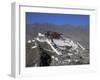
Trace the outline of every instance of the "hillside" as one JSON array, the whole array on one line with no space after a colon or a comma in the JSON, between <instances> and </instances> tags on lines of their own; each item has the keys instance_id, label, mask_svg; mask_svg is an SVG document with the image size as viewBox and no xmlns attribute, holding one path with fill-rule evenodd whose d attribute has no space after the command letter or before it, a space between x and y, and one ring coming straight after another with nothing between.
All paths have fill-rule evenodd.
<instances>
[{"instance_id":1,"label":"hillside","mask_svg":"<svg viewBox=\"0 0 100 80\"><path fill-rule=\"evenodd\" d=\"M49 31L53 31L63 33L64 36L67 37L68 37L81 43L85 48L89 49L89 27L87 26L82 26L84 27L80 26L75 26L67 24L63 25L58 25L46 23L41 23L43 24L37 23L33 23L35 24L26 24L26 41L35 37L38 35L38 32L45 33L43 32Z\"/></svg>"}]
</instances>

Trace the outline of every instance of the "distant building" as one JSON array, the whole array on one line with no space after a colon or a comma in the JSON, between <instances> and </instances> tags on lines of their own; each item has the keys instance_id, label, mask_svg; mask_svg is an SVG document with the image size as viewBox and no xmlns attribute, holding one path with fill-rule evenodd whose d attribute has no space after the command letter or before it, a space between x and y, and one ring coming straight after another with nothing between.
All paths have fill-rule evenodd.
<instances>
[{"instance_id":1,"label":"distant building","mask_svg":"<svg viewBox=\"0 0 100 80\"><path fill-rule=\"evenodd\" d=\"M33 41L29 40L28 39L28 43L31 43Z\"/></svg>"},{"instance_id":2,"label":"distant building","mask_svg":"<svg viewBox=\"0 0 100 80\"><path fill-rule=\"evenodd\" d=\"M38 35L37 40L41 42L45 42L45 38L46 39L44 34L40 33L38 33Z\"/></svg>"},{"instance_id":3,"label":"distant building","mask_svg":"<svg viewBox=\"0 0 100 80\"><path fill-rule=\"evenodd\" d=\"M48 31L45 33L46 37L53 39L60 39L62 34L63 33L55 32Z\"/></svg>"},{"instance_id":4,"label":"distant building","mask_svg":"<svg viewBox=\"0 0 100 80\"><path fill-rule=\"evenodd\" d=\"M38 33L39 38L40 37L44 37L45 35L41 33Z\"/></svg>"}]
</instances>

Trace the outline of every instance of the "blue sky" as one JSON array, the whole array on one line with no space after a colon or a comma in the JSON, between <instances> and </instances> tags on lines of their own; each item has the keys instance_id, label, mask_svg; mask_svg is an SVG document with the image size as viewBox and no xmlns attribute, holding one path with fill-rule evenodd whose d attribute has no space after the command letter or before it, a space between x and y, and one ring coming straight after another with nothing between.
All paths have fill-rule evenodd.
<instances>
[{"instance_id":1,"label":"blue sky","mask_svg":"<svg viewBox=\"0 0 100 80\"><path fill-rule=\"evenodd\" d=\"M89 25L89 15L82 15L76 14L78 15L74 14L58 14L44 13L40 13L26 12L26 24L40 23L50 23L60 25L69 24L77 26L84 26Z\"/></svg>"}]
</instances>

